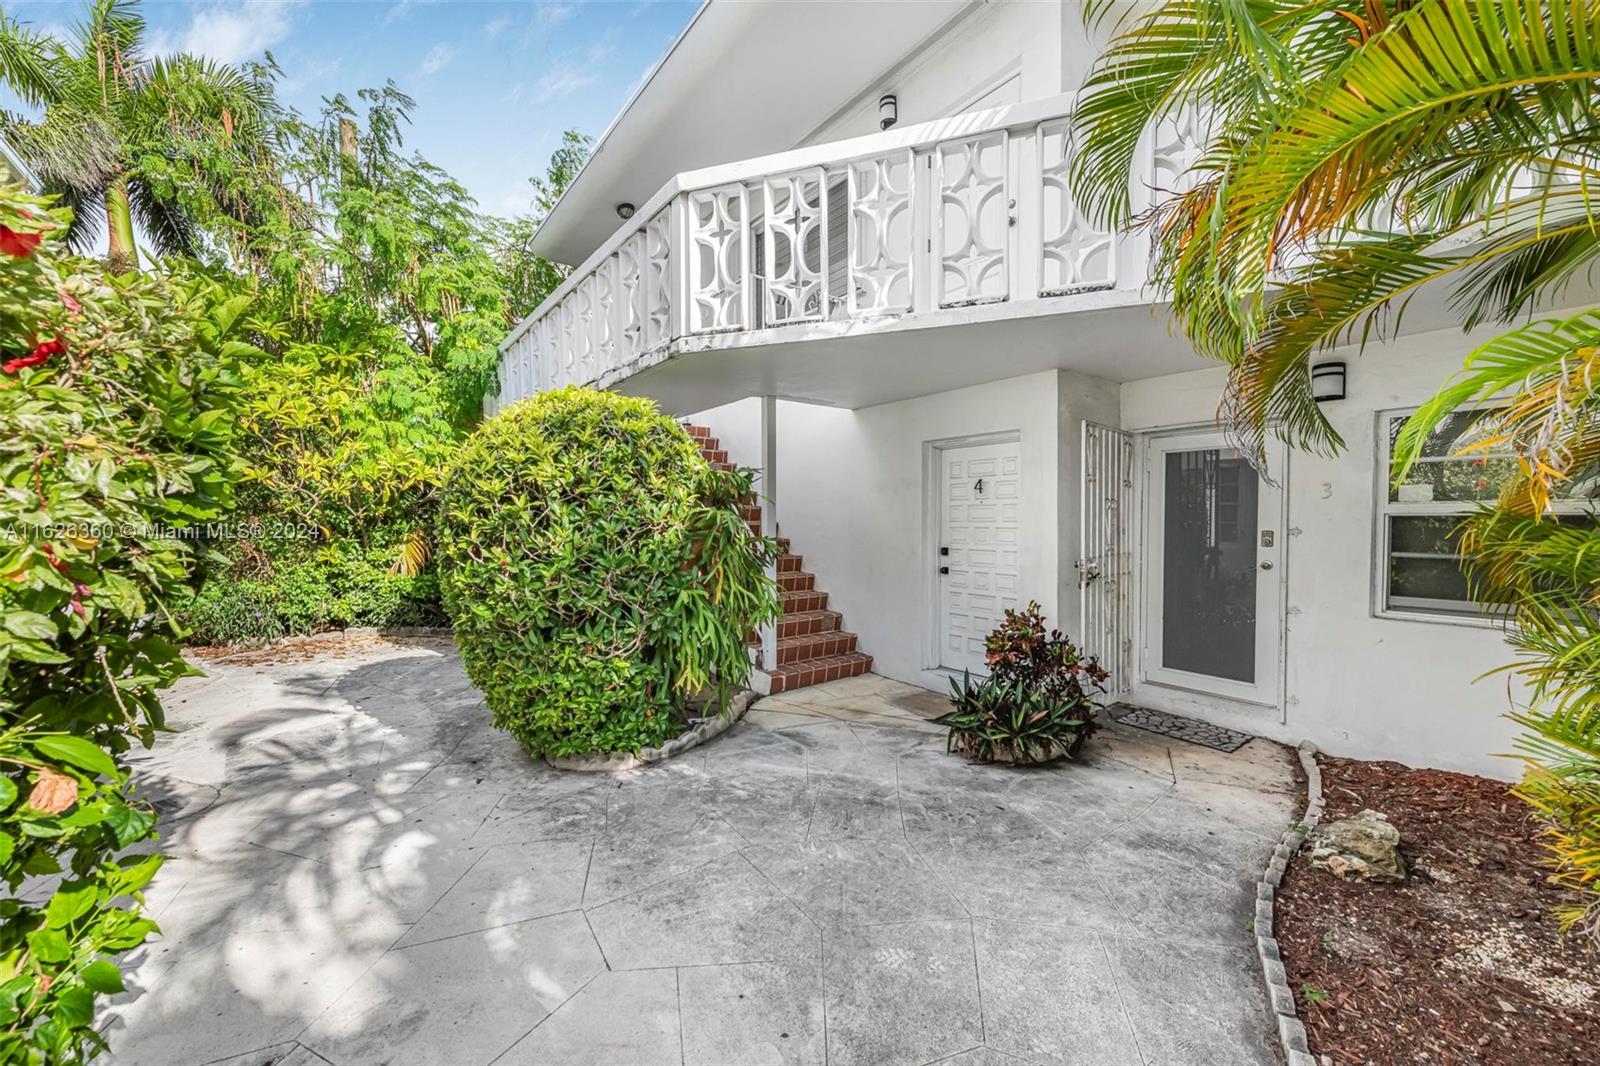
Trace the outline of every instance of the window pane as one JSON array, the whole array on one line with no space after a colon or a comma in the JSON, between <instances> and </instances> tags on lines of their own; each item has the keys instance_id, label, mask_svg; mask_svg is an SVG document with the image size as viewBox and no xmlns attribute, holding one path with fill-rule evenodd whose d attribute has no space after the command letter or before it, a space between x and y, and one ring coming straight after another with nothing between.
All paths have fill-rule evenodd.
<instances>
[{"instance_id":1,"label":"window pane","mask_svg":"<svg viewBox=\"0 0 1600 1066\"><path fill-rule=\"evenodd\" d=\"M1456 560L1444 558L1391 557L1389 591L1391 604L1400 606L1399 600L1416 599L1459 602L1465 607L1470 604L1466 578Z\"/></svg>"},{"instance_id":2,"label":"window pane","mask_svg":"<svg viewBox=\"0 0 1600 1066\"><path fill-rule=\"evenodd\" d=\"M1452 456L1465 444L1471 443L1470 438L1465 439L1467 432L1480 418L1489 413L1489 409L1457 412L1446 418L1424 442L1421 458L1444 458ZM1407 420L1407 416L1394 416L1389 423L1390 454L1392 454L1401 429Z\"/></svg>"},{"instance_id":3,"label":"window pane","mask_svg":"<svg viewBox=\"0 0 1600 1066\"><path fill-rule=\"evenodd\" d=\"M1510 457L1478 457L1474 458L1417 462L1408 472L1403 482L1398 485L1391 484L1389 497L1392 502L1419 503L1446 501L1495 501L1505 483L1517 473L1518 461Z\"/></svg>"},{"instance_id":4,"label":"window pane","mask_svg":"<svg viewBox=\"0 0 1600 1066\"><path fill-rule=\"evenodd\" d=\"M1463 520L1462 516L1454 515L1390 516L1390 551L1397 553L1421 553L1452 557L1458 550L1458 528Z\"/></svg>"}]
</instances>

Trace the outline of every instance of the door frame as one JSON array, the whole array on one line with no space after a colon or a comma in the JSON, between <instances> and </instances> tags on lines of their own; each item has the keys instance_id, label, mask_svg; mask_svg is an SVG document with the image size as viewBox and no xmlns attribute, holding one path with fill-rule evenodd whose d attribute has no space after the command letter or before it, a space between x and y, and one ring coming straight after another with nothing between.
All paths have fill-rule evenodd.
<instances>
[{"instance_id":1,"label":"door frame","mask_svg":"<svg viewBox=\"0 0 1600 1066\"><path fill-rule=\"evenodd\" d=\"M924 522L921 560L926 577L923 586L924 601L922 615L924 619L923 670L955 677L955 672L941 665L941 589L938 570L943 516L942 486L942 464L945 451L968 447L1008 443L1017 443L1021 455L1022 435L1019 429L995 431L923 441L923 478ZM1019 483L1025 493L1025 464L1019 462Z\"/></svg>"},{"instance_id":2,"label":"door frame","mask_svg":"<svg viewBox=\"0 0 1600 1066\"><path fill-rule=\"evenodd\" d=\"M1268 593L1277 615L1275 633L1257 635L1258 656L1263 646L1274 651L1275 668L1252 685L1158 667L1159 642L1149 639L1154 622L1161 617L1162 572L1156 554L1160 541L1155 524L1164 515L1163 501L1156 498L1164 483L1155 468L1155 458L1166 451L1227 445L1226 434L1212 422L1138 433L1136 439L1138 480L1137 555L1140 577L1137 593L1136 643L1138 652L1133 681L1135 703L1165 704L1172 711L1226 709L1258 715L1267 707L1282 713L1285 707L1288 614L1287 585L1290 537L1288 480L1290 456L1280 441L1267 444L1278 500L1277 512L1261 511L1261 529L1269 519L1276 534L1275 581Z\"/></svg>"}]
</instances>

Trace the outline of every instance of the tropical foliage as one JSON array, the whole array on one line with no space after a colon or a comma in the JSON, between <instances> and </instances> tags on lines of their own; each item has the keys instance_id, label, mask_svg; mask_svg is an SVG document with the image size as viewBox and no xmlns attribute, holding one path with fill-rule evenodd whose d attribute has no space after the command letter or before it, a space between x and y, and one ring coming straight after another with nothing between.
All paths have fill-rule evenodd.
<instances>
[{"instance_id":1,"label":"tropical foliage","mask_svg":"<svg viewBox=\"0 0 1600 1066\"><path fill-rule=\"evenodd\" d=\"M738 506L750 493L751 473L722 471L707 464L683 429L645 400L571 387L514 404L478 429L458 452L443 493L438 547L443 595L469 675L484 695L495 721L535 753L629 752L663 743L684 730L692 696L713 695L724 708L729 690L749 675L748 634L778 615L778 589L764 569L775 559L776 542L750 536Z\"/></svg>"},{"instance_id":2,"label":"tropical foliage","mask_svg":"<svg viewBox=\"0 0 1600 1066\"><path fill-rule=\"evenodd\" d=\"M0 1061L78 1062L104 1043L91 1026L96 995L122 989L115 956L141 943L157 926L140 912L139 893L162 859L135 847L153 835L155 814L131 789L124 755L135 742L149 746L163 722L158 692L193 670L181 658L170 606L187 595L195 560L193 536L199 527L228 514L237 478L231 362L249 350L236 336L249 302L198 276L107 278L97 265L61 254L69 216L0 186L0 442L0 875L9 890L0 905ZM26 880L37 894L18 892Z\"/></svg>"},{"instance_id":3,"label":"tropical foliage","mask_svg":"<svg viewBox=\"0 0 1600 1066\"><path fill-rule=\"evenodd\" d=\"M1231 364L1222 414L1257 457L1268 434L1326 453L1344 444L1311 396L1308 360L1329 345L1392 337L1410 301L1420 296L1451 310L1466 329L1547 313L1587 288L1600 248L1595 179L1600 161L1600 1L1382 0L1184 0L1125 15L1088 81L1078 114L1074 188L1105 221L1146 226L1154 236L1153 270L1196 348ZM1600 444L1592 383L1600 332L1593 312L1533 322L1476 348L1464 372L1410 420L1397 446L1395 476L1403 478L1431 431L1453 413L1493 400L1499 412L1478 421L1474 447L1513 453L1518 471L1495 509L1468 523L1460 542L1479 597L1510 608L1510 640L1521 656L1514 669L1529 682L1528 703L1512 716L1528 728L1526 796L1549 818L1558 877L1593 894L1594 903L1565 915L1595 931L1600 913L1600 659L1596 655L1595 523L1556 522L1548 505L1560 493L1593 496L1591 474ZM1191 186L1156 191L1157 206L1137 216L1128 185L1146 131L1173 121L1199 126L1205 141ZM1106 18L1109 5L1093 5L1092 18Z\"/></svg>"},{"instance_id":4,"label":"tropical foliage","mask_svg":"<svg viewBox=\"0 0 1600 1066\"><path fill-rule=\"evenodd\" d=\"M259 220L246 190L272 169L268 137L278 111L269 83L226 65L186 54L152 57L144 52L145 23L130 0L94 0L66 43L0 16L0 78L26 103L43 108L41 117L0 116L0 130L20 149L60 203L73 209L66 238L73 248L85 251L106 227L111 259L121 267L136 267L135 221L163 255L200 255L207 235L197 222L227 219L240 227Z\"/></svg>"},{"instance_id":5,"label":"tropical foliage","mask_svg":"<svg viewBox=\"0 0 1600 1066\"><path fill-rule=\"evenodd\" d=\"M1086 657L1058 630L1047 630L1040 604L1031 601L1023 611L1007 610L1001 624L986 638L987 677L975 681L967 670L951 683L952 711L934 721L949 728L947 748L983 762L1040 763L1076 755L1093 730L1098 712L1092 693L1103 692L1107 674L1093 657Z\"/></svg>"}]
</instances>

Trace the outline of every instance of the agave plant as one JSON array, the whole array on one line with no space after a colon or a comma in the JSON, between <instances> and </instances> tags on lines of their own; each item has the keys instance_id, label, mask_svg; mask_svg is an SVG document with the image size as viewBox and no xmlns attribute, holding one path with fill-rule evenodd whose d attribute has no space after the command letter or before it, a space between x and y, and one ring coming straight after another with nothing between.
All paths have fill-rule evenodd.
<instances>
[{"instance_id":1,"label":"agave plant","mask_svg":"<svg viewBox=\"0 0 1600 1066\"><path fill-rule=\"evenodd\" d=\"M1002 762L1020 765L1044 763L1064 756L1075 757L1092 729L1096 710L1091 702L1035 688L1020 680L1009 684L993 676L976 680L965 670L960 680L951 679L951 701L955 709L933 721L950 729L946 748L983 762Z\"/></svg>"},{"instance_id":2,"label":"agave plant","mask_svg":"<svg viewBox=\"0 0 1600 1066\"><path fill-rule=\"evenodd\" d=\"M1600 261L1600 0L1181 0L1129 11L1091 74L1075 119L1074 189L1090 211L1112 225L1148 225L1154 236L1153 272L1196 349L1231 364L1222 412L1242 443L1260 457L1268 435L1327 454L1344 445L1311 396L1309 359L1326 346L1393 335L1409 300L1423 289L1445 289L1464 329L1522 319L1549 307ZM1520 748L1529 762L1521 793L1547 818L1557 880L1591 894L1562 919L1600 935L1600 630L1600 536L1593 522L1556 521L1549 503L1560 493L1594 496L1591 472L1600 453L1596 373L1600 367L1600 316L1592 310L1524 326L1475 349L1461 375L1412 417L1396 448L1396 476L1403 475L1431 431L1455 412L1496 401L1468 447L1495 447L1517 455L1521 469L1493 511L1467 523L1460 542L1477 597L1510 607L1508 635L1531 697L1511 717L1529 730ZM1207 138L1193 183L1137 217L1128 192L1143 136L1152 126L1197 115ZM1095 3L1090 18L1107 18L1114 5Z\"/></svg>"}]
</instances>

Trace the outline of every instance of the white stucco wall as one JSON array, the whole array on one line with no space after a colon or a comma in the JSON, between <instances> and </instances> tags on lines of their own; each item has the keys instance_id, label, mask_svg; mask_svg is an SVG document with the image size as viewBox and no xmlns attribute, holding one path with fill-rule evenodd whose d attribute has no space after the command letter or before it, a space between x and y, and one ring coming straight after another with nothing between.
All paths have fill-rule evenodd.
<instances>
[{"instance_id":1,"label":"white stucco wall","mask_svg":"<svg viewBox=\"0 0 1600 1066\"><path fill-rule=\"evenodd\" d=\"M1063 565L1071 569L1070 539L1059 534L1064 517L1075 523L1076 493L1064 516L1062 463L1075 453L1063 451L1062 417L1082 417L1079 402L1062 400L1063 381L1076 376L1049 372L853 411L788 402L778 404L778 524L845 622L882 675L943 690L946 676L931 669L936 555L928 540L928 446L933 442L1014 431L1021 441L1023 537L1019 556L1021 596L1038 599L1052 620L1061 617ZM711 427L735 461L753 466L759 459L759 402L743 401L691 416L689 421ZM1102 413L1115 396L1101 389L1083 409Z\"/></svg>"},{"instance_id":2,"label":"white stucco wall","mask_svg":"<svg viewBox=\"0 0 1600 1066\"><path fill-rule=\"evenodd\" d=\"M1064 19L1070 19L1079 31L1083 24L1074 4L1063 5L1042 0L1000 0L982 6L938 39L902 60L895 68L874 80L853 105L820 128L806 143L818 143L875 132L879 129L878 99L886 92L897 95L899 124L917 123L958 113L995 88L1017 78L1018 101L1047 97L1063 91L1061 54Z\"/></svg>"},{"instance_id":3,"label":"white stucco wall","mask_svg":"<svg viewBox=\"0 0 1600 1066\"><path fill-rule=\"evenodd\" d=\"M1285 657L1286 704L1280 715L1234 714L1216 702L1203 716L1292 742L1308 738L1332 754L1446 768L1505 778L1518 776L1519 764L1495 755L1509 751L1515 728L1503 718L1510 700L1505 676L1474 680L1511 657L1499 630L1484 624L1376 616L1372 594L1377 473L1376 412L1414 406L1429 397L1447 375L1458 369L1470 343L1453 330L1404 338L1390 346L1339 353L1349 364L1347 399L1327 404L1326 411L1348 446L1334 459L1296 452L1287 460L1287 602ZM1120 391L1124 427L1144 430L1214 421L1223 372L1210 369L1125 384Z\"/></svg>"}]
</instances>

